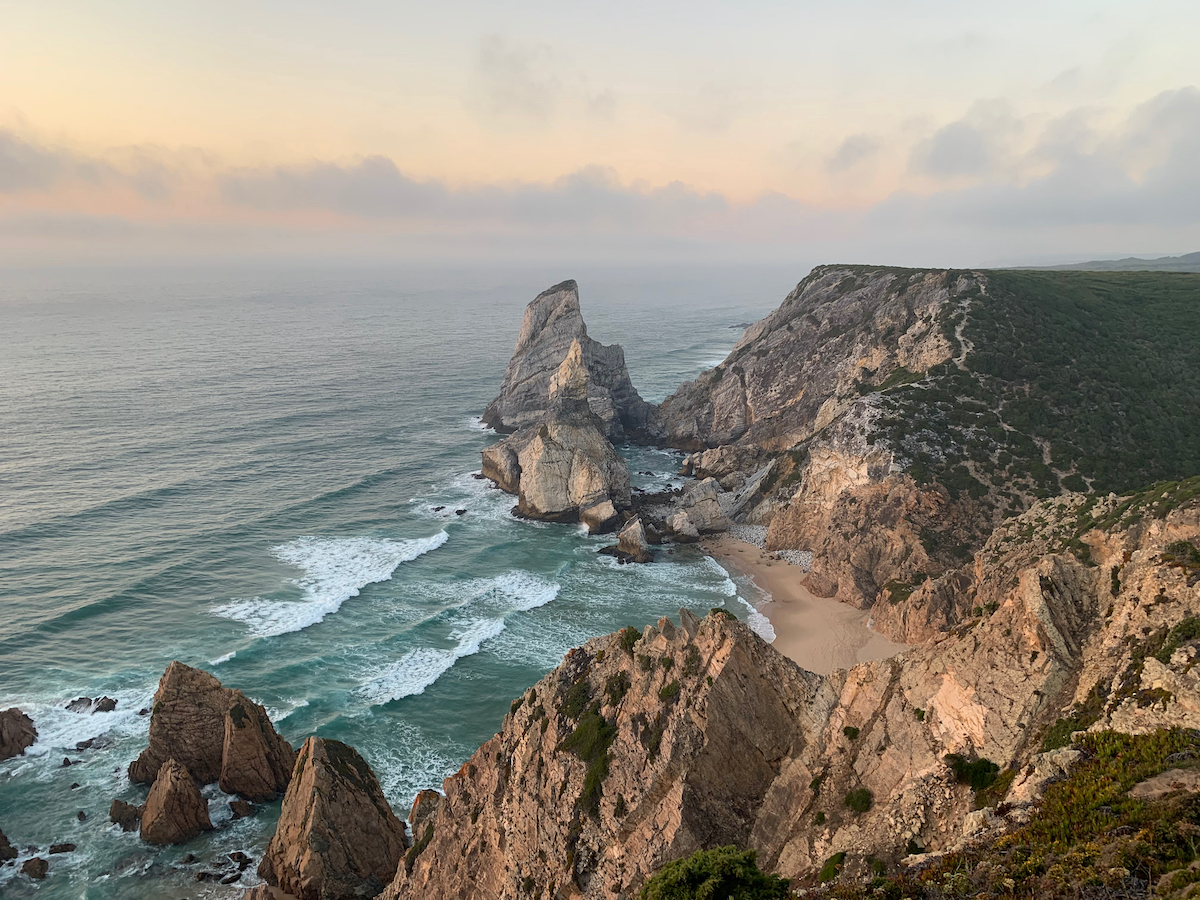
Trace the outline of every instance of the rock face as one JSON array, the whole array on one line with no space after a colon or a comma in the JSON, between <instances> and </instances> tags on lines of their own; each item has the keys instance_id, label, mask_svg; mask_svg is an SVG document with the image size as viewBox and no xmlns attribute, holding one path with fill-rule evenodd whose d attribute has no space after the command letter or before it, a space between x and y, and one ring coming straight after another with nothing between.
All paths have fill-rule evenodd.
<instances>
[{"instance_id":1,"label":"rock face","mask_svg":"<svg viewBox=\"0 0 1200 900\"><path fill-rule=\"evenodd\" d=\"M623 554L625 558L638 563L647 563L653 561L653 554L649 546L645 529L640 518L635 516L619 533L617 548L618 554Z\"/></svg>"},{"instance_id":2,"label":"rock face","mask_svg":"<svg viewBox=\"0 0 1200 900\"><path fill-rule=\"evenodd\" d=\"M140 826L143 807L127 803L118 799L114 799L110 807L109 818L112 823L118 824L123 831L136 831Z\"/></svg>"},{"instance_id":3,"label":"rock face","mask_svg":"<svg viewBox=\"0 0 1200 900\"><path fill-rule=\"evenodd\" d=\"M580 341L574 340L548 383L545 422L524 426L513 435L484 450L482 472L502 489L518 496L517 510L524 516L550 521L583 522L593 533L609 530L617 521L618 511L630 505L630 485L627 467L603 432L601 422L591 410L587 394L589 378Z\"/></svg>"},{"instance_id":4,"label":"rock face","mask_svg":"<svg viewBox=\"0 0 1200 900\"><path fill-rule=\"evenodd\" d=\"M38 733L30 717L17 708L13 707L0 712L0 761L24 754L25 750L36 741Z\"/></svg>"},{"instance_id":5,"label":"rock face","mask_svg":"<svg viewBox=\"0 0 1200 900\"><path fill-rule=\"evenodd\" d=\"M507 367L500 395L488 406L483 418L486 424L503 433L513 432L524 426L539 424L547 419L549 410L550 382L574 342L579 342L588 376L584 392L588 405L600 422L601 431L612 441L623 440L627 431L637 432L644 429L650 417L650 406L642 400L630 382L622 350L618 345L604 346L589 337L580 310L577 284L573 281L565 281L546 290L531 302L526 309L512 359Z\"/></svg>"},{"instance_id":6,"label":"rock face","mask_svg":"<svg viewBox=\"0 0 1200 900\"><path fill-rule=\"evenodd\" d=\"M18 858L18 852L10 843L2 831L0 831L0 864L4 863L10 860Z\"/></svg>"},{"instance_id":7,"label":"rock face","mask_svg":"<svg viewBox=\"0 0 1200 900\"><path fill-rule=\"evenodd\" d=\"M407 847L403 825L390 808L371 769L355 750L339 742L312 737L302 747L284 800L277 829L268 846L258 871L261 878L302 900L335 900L375 896L393 877Z\"/></svg>"},{"instance_id":8,"label":"rock face","mask_svg":"<svg viewBox=\"0 0 1200 900\"><path fill-rule=\"evenodd\" d=\"M184 766L169 758L159 769L156 780L151 788L141 815L141 838L151 844L178 844L187 842L204 831L212 829L207 806L193 778Z\"/></svg>"},{"instance_id":9,"label":"rock face","mask_svg":"<svg viewBox=\"0 0 1200 900\"><path fill-rule=\"evenodd\" d=\"M433 834L382 896L388 900L414 898L558 896L629 897L661 864L702 847L746 842L752 833L757 809L785 760L798 753L826 719L835 698L819 677L802 671L769 648L745 626L722 614L701 620L684 611L680 628L665 619L643 631L597 638L569 653L560 668L529 690L498 734L444 783L445 796L431 821Z\"/></svg>"},{"instance_id":10,"label":"rock face","mask_svg":"<svg viewBox=\"0 0 1200 900\"><path fill-rule=\"evenodd\" d=\"M155 696L149 731L149 746L129 767L131 782L153 784L162 763L173 758L186 768L200 785L219 781L222 789L256 801L270 800L286 788L296 753L275 731L264 710L236 690L224 688L214 676L176 661L168 665Z\"/></svg>"},{"instance_id":11,"label":"rock face","mask_svg":"<svg viewBox=\"0 0 1200 900\"><path fill-rule=\"evenodd\" d=\"M429 789L419 791L415 799L408 818L414 834L423 834L425 822L435 814L442 798L439 792Z\"/></svg>"}]
</instances>

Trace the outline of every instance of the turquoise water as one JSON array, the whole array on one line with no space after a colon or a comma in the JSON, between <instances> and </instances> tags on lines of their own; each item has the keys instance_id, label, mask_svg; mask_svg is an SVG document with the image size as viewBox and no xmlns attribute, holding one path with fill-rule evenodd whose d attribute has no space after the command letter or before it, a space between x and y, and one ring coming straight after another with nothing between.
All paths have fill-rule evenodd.
<instances>
[{"instance_id":1,"label":"turquoise water","mask_svg":"<svg viewBox=\"0 0 1200 900\"><path fill-rule=\"evenodd\" d=\"M727 574L693 549L680 549L651 566L621 566L595 551L607 542L571 527L519 521L508 513L514 500L475 478L481 449L494 439L475 418L498 389L525 303L548 284L577 276L591 335L624 345L633 381L650 401L724 357L747 323L770 311L802 272L280 272L13 273L0 297L0 708L18 705L33 717L41 738L25 757L0 763L0 827L26 858L56 842L75 842L78 851L51 857L50 878L37 885L10 866L0 868L3 897L185 897L234 895L243 887L197 884L193 876L233 849L258 857L273 829L278 803L231 825L220 793L207 789L218 830L183 847L154 850L107 824L107 809L114 796L140 802L145 790L129 786L124 769L145 743L148 718L138 716L172 658L206 669L266 706L280 731L296 745L313 732L350 742L369 760L401 818L417 790L439 784L497 729L510 701L584 639L629 624L641 626L684 605L747 612ZM678 483L679 454L625 447L637 487ZM113 714L81 715L62 709L75 696L118 698ZM73 749L88 738L100 738L92 750Z\"/></svg>"}]
</instances>

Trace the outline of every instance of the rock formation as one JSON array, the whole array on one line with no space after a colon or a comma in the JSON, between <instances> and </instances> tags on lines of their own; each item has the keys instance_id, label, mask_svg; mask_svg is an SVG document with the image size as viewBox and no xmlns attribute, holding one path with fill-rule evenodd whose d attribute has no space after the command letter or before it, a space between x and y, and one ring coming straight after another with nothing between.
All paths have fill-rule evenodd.
<instances>
[{"instance_id":1,"label":"rock formation","mask_svg":"<svg viewBox=\"0 0 1200 900\"><path fill-rule=\"evenodd\" d=\"M119 825L122 831L134 831L139 829L144 806L133 805L118 799L114 799L110 807L109 818L112 823Z\"/></svg>"},{"instance_id":2,"label":"rock formation","mask_svg":"<svg viewBox=\"0 0 1200 900\"><path fill-rule=\"evenodd\" d=\"M590 409L587 393L589 378L580 341L574 339L548 384L545 420L525 427L483 451L482 473L502 489L518 496L517 511L527 517L553 521L581 521L594 533L611 529L617 521L618 511L631 505L628 469L602 431L601 422Z\"/></svg>"},{"instance_id":3,"label":"rock formation","mask_svg":"<svg viewBox=\"0 0 1200 900\"><path fill-rule=\"evenodd\" d=\"M0 865L17 858L19 854L16 848L12 847L9 841L2 831L0 831Z\"/></svg>"},{"instance_id":4,"label":"rock formation","mask_svg":"<svg viewBox=\"0 0 1200 900\"><path fill-rule=\"evenodd\" d=\"M0 712L0 761L24 754L25 750L36 741L38 733L30 717L17 708L13 707Z\"/></svg>"},{"instance_id":5,"label":"rock formation","mask_svg":"<svg viewBox=\"0 0 1200 900\"><path fill-rule=\"evenodd\" d=\"M207 806L193 778L184 766L173 759L168 759L159 768L156 780L151 788L141 815L141 838L152 844L178 844L183 843L212 828Z\"/></svg>"},{"instance_id":6,"label":"rock formation","mask_svg":"<svg viewBox=\"0 0 1200 900\"><path fill-rule=\"evenodd\" d=\"M435 814L441 801L441 795L435 790L428 789L418 792L409 815L408 820L414 834L424 833L424 823Z\"/></svg>"},{"instance_id":7,"label":"rock formation","mask_svg":"<svg viewBox=\"0 0 1200 900\"><path fill-rule=\"evenodd\" d=\"M375 896L392 879L407 847L404 828L389 806L370 767L354 749L337 741L310 737L302 747L283 804L277 829L258 869L260 877L301 900L334 900Z\"/></svg>"},{"instance_id":8,"label":"rock formation","mask_svg":"<svg viewBox=\"0 0 1200 900\"><path fill-rule=\"evenodd\" d=\"M38 880L42 880L47 877L49 866L49 862L39 857L31 857L22 865L21 872L33 879Z\"/></svg>"},{"instance_id":9,"label":"rock formation","mask_svg":"<svg viewBox=\"0 0 1200 900\"><path fill-rule=\"evenodd\" d=\"M653 554L649 546L646 531L639 516L629 521L619 534L616 548L618 557L630 561L640 563L647 563L653 561Z\"/></svg>"},{"instance_id":10,"label":"rock formation","mask_svg":"<svg viewBox=\"0 0 1200 900\"><path fill-rule=\"evenodd\" d=\"M222 789L256 801L269 800L286 789L296 752L276 733L263 708L249 700L240 691L224 688L214 676L176 661L168 665L155 695L149 731L149 747L128 767L131 782L153 784L160 766L168 759L176 759L201 785L219 781Z\"/></svg>"},{"instance_id":11,"label":"rock formation","mask_svg":"<svg viewBox=\"0 0 1200 900\"><path fill-rule=\"evenodd\" d=\"M649 421L650 407L640 397L630 382L620 345L604 346L589 337L580 310L577 284L573 281L565 281L543 292L527 306L513 356L507 368L500 394L488 407L483 416L484 423L503 433L513 432L524 426L539 424L547 419L550 406L550 382L574 342L579 343L588 375L584 395L589 407L599 420L602 433L612 441L623 440L627 432L640 432Z\"/></svg>"}]
</instances>

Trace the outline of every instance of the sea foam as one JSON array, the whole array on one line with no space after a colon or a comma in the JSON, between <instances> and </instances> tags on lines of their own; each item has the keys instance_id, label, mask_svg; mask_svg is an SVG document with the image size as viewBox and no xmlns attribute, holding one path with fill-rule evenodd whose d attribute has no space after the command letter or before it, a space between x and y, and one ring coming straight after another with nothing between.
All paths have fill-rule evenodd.
<instances>
[{"instance_id":1,"label":"sea foam","mask_svg":"<svg viewBox=\"0 0 1200 900\"><path fill-rule=\"evenodd\" d=\"M429 537L409 540L392 540L368 538L331 538L303 537L273 548L272 552L278 559L301 570L304 575L290 581L304 592L301 600L288 601L262 599L238 600L212 609L216 615L243 622L256 637L270 637L301 630L322 621L325 616L336 612L347 599L357 596L363 587L390 579L398 566L439 548L448 541L448 533L442 531Z\"/></svg>"},{"instance_id":2,"label":"sea foam","mask_svg":"<svg viewBox=\"0 0 1200 900\"><path fill-rule=\"evenodd\" d=\"M358 689L371 704L378 705L421 693L433 684L461 658L478 653L484 642L499 635L505 628L504 619L485 619L471 621L452 631L449 637L457 642L453 648L417 648L406 653L396 661L386 666L374 677Z\"/></svg>"}]
</instances>

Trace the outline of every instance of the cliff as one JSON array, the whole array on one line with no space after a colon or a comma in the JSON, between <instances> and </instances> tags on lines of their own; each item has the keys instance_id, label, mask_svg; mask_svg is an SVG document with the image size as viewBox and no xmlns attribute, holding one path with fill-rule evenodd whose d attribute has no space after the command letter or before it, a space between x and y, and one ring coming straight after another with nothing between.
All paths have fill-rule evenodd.
<instances>
[{"instance_id":1,"label":"cliff","mask_svg":"<svg viewBox=\"0 0 1200 900\"><path fill-rule=\"evenodd\" d=\"M1191 674L1200 644L1200 480L1130 497L1081 495L1039 503L990 537L972 565L944 576L942 589L956 599L950 630L894 659L866 663L825 677L802 671L724 613L625 631L587 642L515 703L500 732L443 785L445 795L384 897L634 896L645 879L672 859L728 843L755 849L762 868L810 884L833 857L847 876L895 866L915 853L947 853L993 832L1027 823L1046 788L1078 754L1059 749L1075 731L1110 729L1142 734L1169 726L1200 727L1200 682ZM896 599L896 606L932 602L933 587ZM990 792L971 788L976 770L990 775Z\"/></svg>"}]
</instances>

